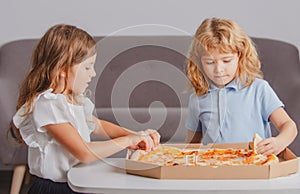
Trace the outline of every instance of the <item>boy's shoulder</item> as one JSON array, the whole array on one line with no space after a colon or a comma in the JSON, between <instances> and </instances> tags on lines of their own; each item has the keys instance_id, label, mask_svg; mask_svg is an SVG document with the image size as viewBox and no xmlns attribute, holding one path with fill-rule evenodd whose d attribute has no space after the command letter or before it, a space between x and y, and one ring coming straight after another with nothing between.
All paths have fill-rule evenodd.
<instances>
[{"instance_id":1,"label":"boy's shoulder","mask_svg":"<svg viewBox=\"0 0 300 194\"><path fill-rule=\"evenodd\" d=\"M264 80L265 79L256 78L251 85L251 86L256 87L264 87L269 85L268 81Z\"/></svg>"},{"instance_id":2,"label":"boy's shoulder","mask_svg":"<svg viewBox=\"0 0 300 194\"><path fill-rule=\"evenodd\" d=\"M250 90L260 92L266 93L265 92L273 90L271 86L267 80L256 78L253 83L249 86L248 86Z\"/></svg>"},{"instance_id":3,"label":"boy's shoulder","mask_svg":"<svg viewBox=\"0 0 300 194\"><path fill-rule=\"evenodd\" d=\"M197 95L194 89L189 95L189 99L190 101L194 100L198 100L204 98L206 95L207 97L207 94Z\"/></svg>"}]
</instances>

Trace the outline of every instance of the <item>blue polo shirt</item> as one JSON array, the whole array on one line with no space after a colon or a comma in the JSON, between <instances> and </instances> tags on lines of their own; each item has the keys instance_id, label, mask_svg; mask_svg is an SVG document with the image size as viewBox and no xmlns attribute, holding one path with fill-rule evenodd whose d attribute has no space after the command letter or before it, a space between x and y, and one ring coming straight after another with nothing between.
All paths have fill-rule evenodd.
<instances>
[{"instance_id":1,"label":"blue polo shirt","mask_svg":"<svg viewBox=\"0 0 300 194\"><path fill-rule=\"evenodd\" d=\"M241 83L237 80L234 80L228 84L223 88L218 88L212 84L207 94L198 96L194 93L190 96L188 113L186 123L187 130L197 131L202 132L203 137L202 142L203 144L212 143L247 142L251 142L254 135L257 132L263 139L271 136L270 124L269 117L273 111L280 107L284 106L267 81L260 79L256 79L250 86L243 88Z\"/></svg>"}]
</instances>

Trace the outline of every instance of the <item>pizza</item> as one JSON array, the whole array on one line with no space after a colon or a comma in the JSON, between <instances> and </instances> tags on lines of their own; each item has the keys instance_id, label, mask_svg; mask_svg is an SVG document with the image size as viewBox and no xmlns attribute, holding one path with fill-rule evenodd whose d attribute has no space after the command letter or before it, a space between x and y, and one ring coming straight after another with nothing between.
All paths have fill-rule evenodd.
<instances>
[{"instance_id":1,"label":"pizza","mask_svg":"<svg viewBox=\"0 0 300 194\"><path fill-rule=\"evenodd\" d=\"M277 156L273 154L271 155L264 155L257 153L256 146L258 142L262 140L257 134L253 137L252 145L252 149L229 149L231 148L223 149L217 148L203 149L199 149L179 148L171 146L160 145L155 150L148 152L141 150L135 150L129 157L130 160L154 164L161 166L219 166L250 165L268 165L272 163L278 163L279 161Z\"/></svg>"}]
</instances>

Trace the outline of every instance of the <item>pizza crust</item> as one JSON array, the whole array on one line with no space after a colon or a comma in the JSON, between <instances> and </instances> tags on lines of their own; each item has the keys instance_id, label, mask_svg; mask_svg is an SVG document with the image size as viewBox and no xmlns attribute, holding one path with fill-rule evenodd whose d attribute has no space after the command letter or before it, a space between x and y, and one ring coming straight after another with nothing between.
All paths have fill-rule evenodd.
<instances>
[{"instance_id":1,"label":"pizza crust","mask_svg":"<svg viewBox=\"0 0 300 194\"><path fill-rule=\"evenodd\" d=\"M137 150L133 151L131 155L128 157L132 160L138 161L141 157L142 156L146 154L147 154L147 152L143 150Z\"/></svg>"},{"instance_id":2,"label":"pizza crust","mask_svg":"<svg viewBox=\"0 0 300 194\"><path fill-rule=\"evenodd\" d=\"M256 132L253 138L252 145L252 147L254 154L258 154L257 149L256 148L258 143L263 140Z\"/></svg>"}]
</instances>

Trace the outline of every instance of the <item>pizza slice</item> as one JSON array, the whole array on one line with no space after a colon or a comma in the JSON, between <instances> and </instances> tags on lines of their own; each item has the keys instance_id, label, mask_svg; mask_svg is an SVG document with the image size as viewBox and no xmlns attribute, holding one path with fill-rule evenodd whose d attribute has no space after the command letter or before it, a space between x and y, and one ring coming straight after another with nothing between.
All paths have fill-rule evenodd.
<instances>
[{"instance_id":1,"label":"pizza slice","mask_svg":"<svg viewBox=\"0 0 300 194\"><path fill-rule=\"evenodd\" d=\"M132 153L130 157L131 160L156 164L161 165L173 164L176 159L184 154L181 153L183 153L181 149L175 147L169 146L159 145L156 149L149 152L147 152L143 150L137 150Z\"/></svg>"},{"instance_id":2,"label":"pizza slice","mask_svg":"<svg viewBox=\"0 0 300 194\"><path fill-rule=\"evenodd\" d=\"M256 147L257 149L257 144L261 141L263 140L256 132L253 138L252 145L252 149L254 154L258 154Z\"/></svg>"},{"instance_id":3,"label":"pizza slice","mask_svg":"<svg viewBox=\"0 0 300 194\"><path fill-rule=\"evenodd\" d=\"M278 157L274 154L268 155L259 154L257 150L257 146L259 142L263 140L256 132L253 138L252 144L252 148L254 156L253 163L257 164L258 165L267 165L273 163L278 163L279 161ZM250 158L251 160L251 157Z\"/></svg>"}]
</instances>

